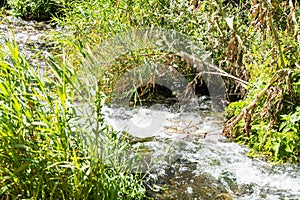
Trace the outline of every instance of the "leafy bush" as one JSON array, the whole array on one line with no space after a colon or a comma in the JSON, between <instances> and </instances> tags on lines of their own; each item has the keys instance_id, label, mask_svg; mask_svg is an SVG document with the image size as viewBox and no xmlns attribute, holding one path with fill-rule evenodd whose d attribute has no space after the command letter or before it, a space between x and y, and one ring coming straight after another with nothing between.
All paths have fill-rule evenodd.
<instances>
[{"instance_id":1,"label":"leafy bush","mask_svg":"<svg viewBox=\"0 0 300 200\"><path fill-rule=\"evenodd\" d=\"M299 93L299 38L296 38L299 20L299 4L279 0L276 4L263 3L259 5L261 11L256 10L255 15L260 17L250 21L253 26L249 26L247 34L252 38L248 41L247 52L243 57L243 63L249 72L251 80L248 89L247 98L243 101L230 104L227 110L231 117L225 125L224 134L231 137L236 137L236 140L248 145L251 149L250 155L267 155L267 157L276 162L300 162L299 131L299 119L295 116L299 116L299 102L300 98ZM276 20L270 21L267 16L274 16ZM292 17L294 20L287 20ZM253 33L255 33L255 37L252 37Z\"/></svg>"},{"instance_id":2,"label":"leafy bush","mask_svg":"<svg viewBox=\"0 0 300 200\"><path fill-rule=\"evenodd\" d=\"M293 130L293 134L283 133L282 124L291 119L285 116L294 116L293 114L298 112L296 108L299 104L299 87L293 90L291 86L299 84L299 80L291 77L299 77L299 20L299 6L298 2L280 0L276 1L221 1L211 0L197 1L179 0L121 1L88 0L88 1L77 0L64 8L65 17L55 19L59 24L68 28L68 34L64 34L59 38L76 42L80 40L84 46L93 50L108 38L130 28L139 28L155 26L171 29L190 36L201 44L204 50L211 52L212 57L217 65L231 74L249 82L247 89L234 81L226 79L228 99L234 101L244 99L230 105L227 112L227 117L231 117L224 129L224 135L237 137L256 151L261 151L269 155L274 161L295 161L299 151L296 144L294 149L287 147L291 137L297 141L297 132ZM258 98L255 94L261 94ZM237 116L241 116L236 122ZM293 149L293 153L287 152Z\"/></svg>"},{"instance_id":3,"label":"leafy bush","mask_svg":"<svg viewBox=\"0 0 300 200\"><path fill-rule=\"evenodd\" d=\"M296 78L291 78L286 75L282 75L282 79L298 81L293 83L293 87L289 82L279 81L273 84L269 88L266 84L262 84L258 87L253 86L246 99L243 101L231 103L226 110L227 115L230 120L225 125L225 132L234 121L239 120L234 126L231 134L233 134L234 140L249 146L251 150L248 155L255 156L262 155L275 162L288 162L295 163L300 161L300 115L299 92L299 80ZM296 70L291 77L299 77L300 73ZM262 91L267 91L260 98L257 94Z\"/></svg>"},{"instance_id":4,"label":"leafy bush","mask_svg":"<svg viewBox=\"0 0 300 200\"><path fill-rule=\"evenodd\" d=\"M62 0L8 0L8 5L11 10L9 11L14 15L19 16L25 19L28 19L41 21L50 20L52 16L53 15L57 15L60 11L61 6L63 2Z\"/></svg>"}]
</instances>

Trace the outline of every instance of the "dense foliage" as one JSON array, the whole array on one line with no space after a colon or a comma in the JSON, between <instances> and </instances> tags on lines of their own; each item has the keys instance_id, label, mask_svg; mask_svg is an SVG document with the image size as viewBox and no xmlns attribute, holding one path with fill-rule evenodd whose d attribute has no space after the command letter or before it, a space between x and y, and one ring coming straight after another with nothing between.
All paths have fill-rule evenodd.
<instances>
[{"instance_id":1,"label":"dense foliage","mask_svg":"<svg viewBox=\"0 0 300 200\"><path fill-rule=\"evenodd\" d=\"M41 21L46 20L50 20L52 16L57 15L59 14L64 2L64 0L7 0L6 5L10 10L9 12L14 15L19 16L25 19L30 20L36 20Z\"/></svg>"},{"instance_id":2,"label":"dense foliage","mask_svg":"<svg viewBox=\"0 0 300 200\"><path fill-rule=\"evenodd\" d=\"M300 98L299 93L299 81L300 65L299 67L300 39L298 29L299 19L299 3L290 1L276 1L269 3L264 1L257 4L257 9L253 10L253 4L251 16L256 18L251 19L250 26L247 32L251 38L247 43L249 44L242 58L243 63L250 75L247 98L243 101L232 103L227 110L227 118L233 117L225 124L224 134L234 139L246 144L251 148L250 155L264 155L272 160L276 162L300 162L299 113L299 102Z\"/></svg>"},{"instance_id":3,"label":"dense foliage","mask_svg":"<svg viewBox=\"0 0 300 200\"><path fill-rule=\"evenodd\" d=\"M247 87L230 79L225 79L228 99L232 101L241 100L230 105L227 111L229 117L234 117L225 124L224 134L233 139L235 138L249 145L253 152L262 152L275 161L286 161L297 162L299 158L299 132L298 128L299 122L299 86L299 48L300 44L299 29L299 3L292 1L217 1L213 0L195 1L178 0L174 1L160 1L156 0L148 1L83 1L78 0L73 2L65 8L66 18L56 20L59 24L68 27L71 34L68 39L74 41L81 40L86 45L97 46L106 39L131 27L138 28L156 26L172 29L190 36L201 45L204 50L211 52L211 56L218 65L232 75L249 82ZM238 112L251 103L251 109ZM256 94L265 89L257 101ZM232 123L236 117L238 122ZM78 11L72 7L79 7Z\"/></svg>"},{"instance_id":4,"label":"dense foliage","mask_svg":"<svg viewBox=\"0 0 300 200\"><path fill-rule=\"evenodd\" d=\"M50 59L51 70L44 75L40 74L39 69L30 65L19 53L16 44L8 43L0 48L0 169L0 199L25 199L29 198L38 199L136 199L144 196L145 190L139 177L130 173L137 155L132 153L130 158L126 154L126 150L130 147L124 136L117 134L104 125L102 116L98 111L93 122L98 128L85 129L82 119L77 120L79 116L75 111L76 91L71 86L76 83L76 73L70 69L63 63ZM101 106L101 101L94 106Z\"/></svg>"},{"instance_id":5,"label":"dense foliage","mask_svg":"<svg viewBox=\"0 0 300 200\"><path fill-rule=\"evenodd\" d=\"M235 140L247 145L252 149L249 153L250 156L264 155L266 157L276 162L299 162L300 146L299 129L300 125L299 86L299 70L294 72L290 71L281 71L271 79L272 84L261 83L260 81L252 82L246 99L242 101L231 103L227 109L227 117L231 118L227 123L225 127L225 133L230 137L234 137Z\"/></svg>"}]
</instances>

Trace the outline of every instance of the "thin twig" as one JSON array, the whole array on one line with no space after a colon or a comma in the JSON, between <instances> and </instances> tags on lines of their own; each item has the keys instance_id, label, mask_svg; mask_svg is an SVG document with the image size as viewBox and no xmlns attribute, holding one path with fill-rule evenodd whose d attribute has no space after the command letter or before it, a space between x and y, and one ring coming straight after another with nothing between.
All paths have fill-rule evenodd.
<instances>
[{"instance_id":1,"label":"thin twig","mask_svg":"<svg viewBox=\"0 0 300 200\"><path fill-rule=\"evenodd\" d=\"M245 88L247 87L248 82L243 80L228 73L214 65L208 63L199 59L194 56L188 54L184 52L180 52L178 55L183 58L187 60L193 64L194 65L196 65L196 69L201 72L197 73L200 75L202 74L200 73L213 74L214 74L226 77L231 78L237 81ZM208 70L213 69L217 71L218 72L212 72ZM201 69L202 68L204 69Z\"/></svg>"}]
</instances>

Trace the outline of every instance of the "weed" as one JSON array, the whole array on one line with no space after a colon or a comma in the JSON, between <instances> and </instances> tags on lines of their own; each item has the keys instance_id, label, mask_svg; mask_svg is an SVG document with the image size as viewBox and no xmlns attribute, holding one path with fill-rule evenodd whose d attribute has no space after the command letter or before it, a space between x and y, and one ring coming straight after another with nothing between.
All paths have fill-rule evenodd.
<instances>
[{"instance_id":1,"label":"weed","mask_svg":"<svg viewBox=\"0 0 300 200\"><path fill-rule=\"evenodd\" d=\"M51 58L50 62L52 73L47 76L40 74L38 68L31 66L19 52L16 44L7 42L6 46L0 48L0 133L0 199L7 199L29 198L38 199L134 199L143 197L145 192L138 175L131 174L131 168L125 153L130 144L122 137L103 124L103 119L98 109L94 119L98 129L94 132L83 131L78 120L75 103L76 97L76 91L73 86L77 82L76 73L67 67L65 63ZM95 134L99 135L98 140L92 139L93 143L86 143ZM93 103L95 107L101 105Z\"/></svg>"}]
</instances>

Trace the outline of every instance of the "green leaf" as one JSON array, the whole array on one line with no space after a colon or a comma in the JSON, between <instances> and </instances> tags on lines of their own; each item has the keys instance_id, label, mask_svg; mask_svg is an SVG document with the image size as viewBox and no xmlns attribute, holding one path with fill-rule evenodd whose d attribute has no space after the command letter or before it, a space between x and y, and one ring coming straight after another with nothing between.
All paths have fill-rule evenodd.
<instances>
[{"instance_id":1,"label":"green leaf","mask_svg":"<svg viewBox=\"0 0 300 200\"><path fill-rule=\"evenodd\" d=\"M274 143L272 148L273 148L275 155L275 157L277 157L279 152L280 144L281 143Z\"/></svg>"}]
</instances>

